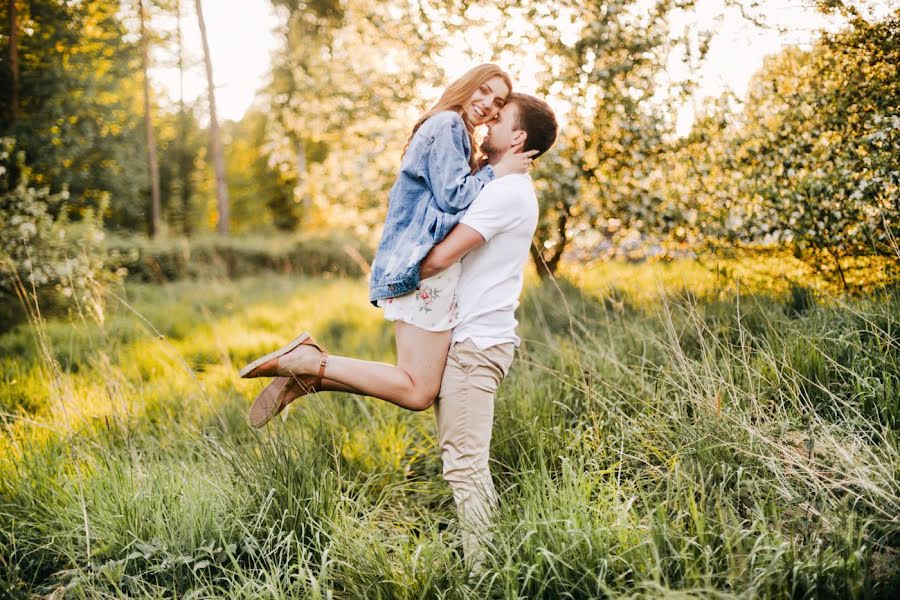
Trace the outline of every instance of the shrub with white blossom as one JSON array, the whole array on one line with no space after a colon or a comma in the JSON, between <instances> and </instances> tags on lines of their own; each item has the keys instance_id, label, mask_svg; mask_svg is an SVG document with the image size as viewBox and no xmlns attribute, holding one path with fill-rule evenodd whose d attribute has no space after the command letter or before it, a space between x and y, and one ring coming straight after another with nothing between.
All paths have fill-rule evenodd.
<instances>
[{"instance_id":1,"label":"shrub with white blossom","mask_svg":"<svg viewBox=\"0 0 900 600\"><path fill-rule=\"evenodd\" d=\"M102 320L102 290L112 277L104 270L101 244L103 236L100 215L92 212L85 213L78 221L70 221L66 211L67 192L53 194L46 188L36 188L29 185L30 173L22 152L16 150L15 139L0 137L0 308L0 330L21 321L29 314L35 315L72 309Z\"/></svg>"}]
</instances>

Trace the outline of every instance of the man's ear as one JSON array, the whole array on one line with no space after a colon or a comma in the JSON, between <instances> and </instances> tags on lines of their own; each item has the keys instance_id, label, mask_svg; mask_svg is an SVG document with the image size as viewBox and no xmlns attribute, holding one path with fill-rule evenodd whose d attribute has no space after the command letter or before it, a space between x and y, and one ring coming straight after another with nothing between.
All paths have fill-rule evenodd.
<instances>
[{"instance_id":1,"label":"man's ear","mask_svg":"<svg viewBox=\"0 0 900 600\"><path fill-rule=\"evenodd\" d=\"M527 132L523 130L518 130L513 133L511 143L514 146L524 145L527 138Z\"/></svg>"}]
</instances>

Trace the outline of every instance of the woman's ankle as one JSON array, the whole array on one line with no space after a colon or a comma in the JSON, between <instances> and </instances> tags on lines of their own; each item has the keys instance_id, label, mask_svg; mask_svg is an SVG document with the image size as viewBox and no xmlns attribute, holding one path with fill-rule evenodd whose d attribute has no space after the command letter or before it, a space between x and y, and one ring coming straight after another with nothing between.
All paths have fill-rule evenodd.
<instances>
[{"instance_id":1,"label":"woman's ankle","mask_svg":"<svg viewBox=\"0 0 900 600\"><path fill-rule=\"evenodd\" d=\"M301 345L279 358L278 363L280 374L287 376L292 375L316 375L319 371L321 352L312 346L306 345Z\"/></svg>"}]
</instances>

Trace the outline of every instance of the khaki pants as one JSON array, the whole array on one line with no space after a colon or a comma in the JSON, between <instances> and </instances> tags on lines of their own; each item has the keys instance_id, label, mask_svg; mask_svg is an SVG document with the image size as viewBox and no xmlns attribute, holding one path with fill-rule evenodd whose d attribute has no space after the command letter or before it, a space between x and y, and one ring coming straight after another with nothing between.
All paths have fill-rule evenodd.
<instances>
[{"instance_id":1,"label":"khaki pants","mask_svg":"<svg viewBox=\"0 0 900 600\"><path fill-rule=\"evenodd\" d=\"M470 339L451 345L435 410L444 477L452 489L460 524L463 550L467 564L473 569L477 569L483 561L483 550L480 543L485 537L496 502L496 492L491 479L489 464L489 451L493 419L495 393L513 361L514 344L506 343L480 350Z\"/></svg>"}]
</instances>

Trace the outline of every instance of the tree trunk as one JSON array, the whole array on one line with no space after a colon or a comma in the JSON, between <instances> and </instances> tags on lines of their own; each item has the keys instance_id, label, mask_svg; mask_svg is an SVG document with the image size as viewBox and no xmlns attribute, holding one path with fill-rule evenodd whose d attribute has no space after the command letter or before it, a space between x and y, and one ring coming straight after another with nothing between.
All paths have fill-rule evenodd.
<instances>
[{"instance_id":1,"label":"tree trunk","mask_svg":"<svg viewBox=\"0 0 900 600\"><path fill-rule=\"evenodd\" d=\"M9 0L9 23L10 27L9 58L11 77L10 104L11 126L15 126L19 118L19 73L18 50L18 20L16 0Z\"/></svg>"},{"instance_id":2,"label":"tree trunk","mask_svg":"<svg viewBox=\"0 0 900 600\"><path fill-rule=\"evenodd\" d=\"M188 149L188 118L185 106L184 97L184 53L182 24L181 1L176 0L177 22L178 63L179 75L179 140L178 167L178 177L180 184L180 208L182 222L181 227L183 235L189 238L192 232L191 212L191 199L193 190L191 179L193 168L193 161Z\"/></svg>"},{"instance_id":3,"label":"tree trunk","mask_svg":"<svg viewBox=\"0 0 900 600\"><path fill-rule=\"evenodd\" d=\"M552 277L553 273L549 265L545 260L541 249L537 241L534 241L530 248L530 254L540 280L543 281Z\"/></svg>"},{"instance_id":4,"label":"tree trunk","mask_svg":"<svg viewBox=\"0 0 900 600\"><path fill-rule=\"evenodd\" d=\"M205 24L202 11L201 0L196 0L196 9L201 35L208 86L211 146L214 162L218 216L217 229L218 233L225 235L229 230L229 202L225 171L224 155L217 116L212 68Z\"/></svg>"},{"instance_id":5,"label":"tree trunk","mask_svg":"<svg viewBox=\"0 0 900 600\"><path fill-rule=\"evenodd\" d=\"M557 221L556 230L557 243L553 247L553 252L548 259L540 245L534 242L530 249L531 256L536 268L540 280L545 280L554 276L562 256L566 248L568 242L566 229L568 219L570 215L570 207L567 203L565 206L561 207Z\"/></svg>"},{"instance_id":6,"label":"tree trunk","mask_svg":"<svg viewBox=\"0 0 900 600\"><path fill-rule=\"evenodd\" d=\"M144 113L146 140L151 182L151 208L150 237L156 237L160 232L160 217L161 209L159 171L155 137L152 120L150 96L150 86L148 73L149 67L149 44L147 36L145 21L146 17L143 0L138 0L140 19L142 63L144 83Z\"/></svg>"}]
</instances>

